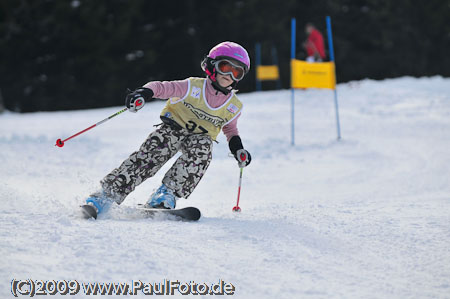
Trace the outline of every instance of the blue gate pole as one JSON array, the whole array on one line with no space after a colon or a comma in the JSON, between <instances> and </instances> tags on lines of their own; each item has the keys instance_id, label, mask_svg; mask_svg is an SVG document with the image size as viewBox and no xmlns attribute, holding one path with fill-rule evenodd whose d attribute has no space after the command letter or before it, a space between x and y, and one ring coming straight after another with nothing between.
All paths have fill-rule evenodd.
<instances>
[{"instance_id":1,"label":"blue gate pole","mask_svg":"<svg viewBox=\"0 0 450 299\"><path fill-rule=\"evenodd\" d=\"M276 65L279 71L278 57L277 52L275 45L272 45L271 53L272 55L272 59L273 65ZM281 89L281 83L280 74L277 80L277 84L276 82L277 89Z\"/></svg>"},{"instance_id":2,"label":"blue gate pole","mask_svg":"<svg viewBox=\"0 0 450 299\"><path fill-rule=\"evenodd\" d=\"M334 52L332 34L331 24L331 20L329 16L326 17L327 26L327 30L329 49L330 57L330 61L335 61L334 56ZM335 111L336 117L337 135L337 139L340 140L341 139L340 124L338 108L337 90L335 85L334 91L334 95ZM335 71L335 79L336 77L336 69Z\"/></svg>"},{"instance_id":3,"label":"blue gate pole","mask_svg":"<svg viewBox=\"0 0 450 299\"><path fill-rule=\"evenodd\" d=\"M295 123L294 125L295 113L294 107L295 101L295 90L292 86L293 71L292 66L292 60L295 59L296 53L296 19L292 17L291 22L291 145L294 146L295 144Z\"/></svg>"},{"instance_id":4,"label":"blue gate pole","mask_svg":"<svg viewBox=\"0 0 450 299\"><path fill-rule=\"evenodd\" d=\"M261 66L261 45L259 42L255 44L256 68L257 69L260 64ZM256 73L256 89L257 91L261 91L262 87L262 84L258 77L257 70Z\"/></svg>"}]
</instances>

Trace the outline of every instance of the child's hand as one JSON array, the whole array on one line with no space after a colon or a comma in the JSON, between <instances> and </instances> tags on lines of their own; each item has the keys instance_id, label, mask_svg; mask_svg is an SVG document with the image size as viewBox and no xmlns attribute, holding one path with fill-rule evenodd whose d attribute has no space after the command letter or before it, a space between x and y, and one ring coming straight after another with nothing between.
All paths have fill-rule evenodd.
<instances>
[{"instance_id":1,"label":"child's hand","mask_svg":"<svg viewBox=\"0 0 450 299\"><path fill-rule=\"evenodd\" d=\"M141 109L145 105L145 101L150 100L153 96L153 92L151 89L145 88L140 88L130 93L126 96L125 104L127 108L128 108L130 112L136 112Z\"/></svg>"},{"instance_id":2,"label":"child's hand","mask_svg":"<svg viewBox=\"0 0 450 299\"><path fill-rule=\"evenodd\" d=\"M229 147L231 152L238 162L240 169L249 165L251 161L251 157L250 153L246 150L244 148L242 144L241 138L238 136L233 136L229 141Z\"/></svg>"},{"instance_id":3,"label":"child's hand","mask_svg":"<svg viewBox=\"0 0 450 299\"><path fill-rule=\"evenodd\" d=\"M236 153L235 157L238 162L240 168L243 168L249 165L251 161L251 157L250 153L246 150L244 149L239 149Z\"/></svg>"}]
</instances>

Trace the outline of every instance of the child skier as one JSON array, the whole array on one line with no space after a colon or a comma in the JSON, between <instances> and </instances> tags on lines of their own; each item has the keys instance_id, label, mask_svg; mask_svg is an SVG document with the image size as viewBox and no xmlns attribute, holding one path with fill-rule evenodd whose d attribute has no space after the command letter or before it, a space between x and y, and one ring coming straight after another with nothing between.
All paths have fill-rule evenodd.
<instances>
[{"instance_id":1,"label":"child skier","mask_svg":"<svg viewBox=\"0 0 450 299\"><path fill-rule=\"evenodd\" d=\"M179 198L188 198L204 175L211 161L213 142L222 129L226 136L230 150L238 162L240 167L245 167L250 163L251 157L248 151L244 149L237 128L237 121L241 113L243 105L236 96L234 90L237 84L250 69L250 61L247 51L235 42L224 42L214 46L200 64L207 78L190 78L179 81L162 82L156 81L150 82L128 94L125 103L130 112L136 112L144 106L145 101L154 98L169 98L160 116L163 124L152 133L148 137L138 150L130 155L120 166L104 177L101 182L102 190L91 195L86 201L88 205L92 205L98 214L113 202L119 204L140 184L148 178L154 176L161 167L178 152L183 152L163 178L161 186L154 192L146 203L146 207L174 209Z\"/></svg>"}]
</instances>

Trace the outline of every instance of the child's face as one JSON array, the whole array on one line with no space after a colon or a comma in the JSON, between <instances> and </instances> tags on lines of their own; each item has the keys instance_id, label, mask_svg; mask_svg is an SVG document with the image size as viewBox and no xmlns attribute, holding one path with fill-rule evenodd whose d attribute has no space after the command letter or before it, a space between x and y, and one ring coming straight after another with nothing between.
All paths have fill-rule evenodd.
<instances>
[{"instance_id":1,"label":"child's face","mask_svg":"<svg viewBox=\"0 0 450 299\"><path fill-rule=\"evenodd\" d=\"M231 86L229 85L233 84L233 80L231 76L232 75L227 75L217 74L217 82L218 82L220 86L225 88Z\"/></svg>"}]
</instances>

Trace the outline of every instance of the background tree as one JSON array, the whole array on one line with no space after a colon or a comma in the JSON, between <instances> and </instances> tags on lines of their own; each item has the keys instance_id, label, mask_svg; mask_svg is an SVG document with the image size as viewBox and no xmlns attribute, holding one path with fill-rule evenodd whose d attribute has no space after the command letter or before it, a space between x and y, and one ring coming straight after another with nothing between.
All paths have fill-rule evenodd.
<instances>
[{"instance_id":1,"label":"background tree","mask_svg":"<svg viewBox=\"0 0 450 299\"><path fill-rule=\"evenodd\" d=\"M0 85L6 109L23 112L45 110L78 109L122 105L126 89L140 86L151 80L171 80L203 75L199 66L201 59L213 45L225 40L232 40L245 46L253 59L255 42L263 43L263 61L271 61L270 48L273 43L278 50L283 87L289 88L290 19L296 16L298 27L298 58L302 57L301 43L306 37L302 29L305 23L312 22L326 35L325 16L331 15L334 35L338 82L368 78L379 79L409 75L413 76L450 75L450 59L447 54L450 47L450 0L411 1L407 0L341 0L333 1L257 0L239 1L235 0L213 1L188 0L183 1L127 0L47 0L43 1L23 0L0 0ZM241 92L253 91L255 84L253 67L250 74L239 86Z\"/></svg>"}]
</instances>

